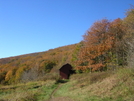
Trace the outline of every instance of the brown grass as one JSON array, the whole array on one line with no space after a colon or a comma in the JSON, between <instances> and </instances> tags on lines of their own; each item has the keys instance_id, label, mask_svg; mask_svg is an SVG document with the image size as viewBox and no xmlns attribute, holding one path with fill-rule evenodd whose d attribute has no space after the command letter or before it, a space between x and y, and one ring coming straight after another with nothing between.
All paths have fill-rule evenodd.
<instances>
[{"instance_id":1,"label":"brown grass","mask_svg":"<svg viewBox=\"0 0 134 101\"><path fill-rule=\"evenodd\" d=\"M75 95L75 98L79 97L81 98L80 101L83 101L85 97L86 98L89 98L89 99L85 101L87 101L91 98L88 97L90 96L91 97L95 96L97 100L97 98L110 100L111 98L111 101L116 101L116 100L120 101L124 100L129 101L134 101L131 99L134 99L133 95L134 93L134 69L124 68L122 68L112 73L108 72L102 72L90 74L91 73L81 74L77 74L72 76L71 78L71 82L74 82L70 88L69 89L70 95L68 93L68 97L69 95L70 97L72 93L74 97ZM96 99L95 101L97 101ZM102 99L101 101L103 101Z\"/></svg>"}]
</instances>

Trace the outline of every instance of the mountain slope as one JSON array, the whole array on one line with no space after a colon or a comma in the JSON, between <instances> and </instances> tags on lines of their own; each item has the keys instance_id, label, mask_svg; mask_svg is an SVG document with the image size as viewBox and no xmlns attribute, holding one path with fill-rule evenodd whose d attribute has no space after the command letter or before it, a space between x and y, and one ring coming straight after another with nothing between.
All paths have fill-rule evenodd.
<instances>
[{"instance_id":1,"label":"mountain slope","mask_svg":"<svg viewBox=\"0 0 134 101\"><path fill-rule=\"evenodd\" d=\"M15 83L22 81L26 81L39 79L37 78L43 76L47 73L52 72L58 72L58 70L62 65L66 63L70 63L70 64L74 65L73 58L73 56L74 52L76 55L76 52L75 52L76 48L79 44L78 42L78 44L74 44L57 48L48 50L48 51L36 53L29 54L13 57L6 58L2 59L0 59L0 82L4 84L8 84ZM26 80L27 79L29 80Z\"/></svg>"}]
</instances>

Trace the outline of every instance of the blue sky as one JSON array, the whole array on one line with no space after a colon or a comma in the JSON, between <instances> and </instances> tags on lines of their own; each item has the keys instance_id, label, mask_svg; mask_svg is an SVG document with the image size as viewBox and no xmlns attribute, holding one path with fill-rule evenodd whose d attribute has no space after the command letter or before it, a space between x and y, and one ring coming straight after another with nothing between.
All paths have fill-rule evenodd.
<instances>
[{"instance_id":1,"label":"blue sky","mask_svg":"<svg viewBox=\"0 0 134 101\"><path fill-rule=\"evenodd\" d=\"M130 8L130 4L134 5L134 0L0 0L0 58L2 58L14 56L31 53L44 51L62 46L73 44L80 42L83 38L82 36L86 31L95 21L100 20L104 18L111 20L118 18L122 18L122 20L125 16L126 9Z\"/></svg>"}]
</instances>

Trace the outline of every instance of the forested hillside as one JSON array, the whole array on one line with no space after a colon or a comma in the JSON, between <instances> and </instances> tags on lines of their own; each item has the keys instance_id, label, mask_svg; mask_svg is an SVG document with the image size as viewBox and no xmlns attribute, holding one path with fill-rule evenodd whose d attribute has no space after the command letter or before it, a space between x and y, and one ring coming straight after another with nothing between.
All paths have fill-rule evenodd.
<instances>
[{"instance_id":1,"label":"forested hillside","mask_svg":"<svg viewBox=\"0 0 134 101\"><path fill-rule=\"evenodd\" d=\"M63 64L68 63L72 64L74 67L74 61L76 57L77 52L79 44L80 43L76 44L60 47L55 49L51 49L47 51L43 52L29 54L13 57L6 58L0 59L0 82L3 84L8 84L20 82L24 82L32 80L36 80L40 78L41 77L45 76L46 74L50 72L58 74L58 70Z\"/></svg>"}]
</instances>

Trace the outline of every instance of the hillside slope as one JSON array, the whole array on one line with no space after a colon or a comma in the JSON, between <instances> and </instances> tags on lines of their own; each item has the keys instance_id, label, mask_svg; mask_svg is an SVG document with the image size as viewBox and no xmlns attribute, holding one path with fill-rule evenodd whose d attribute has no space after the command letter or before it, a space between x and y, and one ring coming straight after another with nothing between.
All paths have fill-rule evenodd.
<instances>
[{"instance_id":1,"label":"hillside slope","mask_svg":"<svg viewBox=\"0 0 134 101\"><path fill-rule=\"evenodd\" d=\"M73 55L76 49L76 47L80 44L78 43L79 44L74 44L57 48L48 50L48 51L36 53L29 54L13 57L6 58L0 59L0 82L3 84L7 84L16 83L22 81L26 81L35 80L39 78L37 77L41 77L43 76L47 73L52 72L58 72L58 70L62 65L66 63L70 63L70 64L74 65L73 59Z\"/></svg>"}]
</instances>

